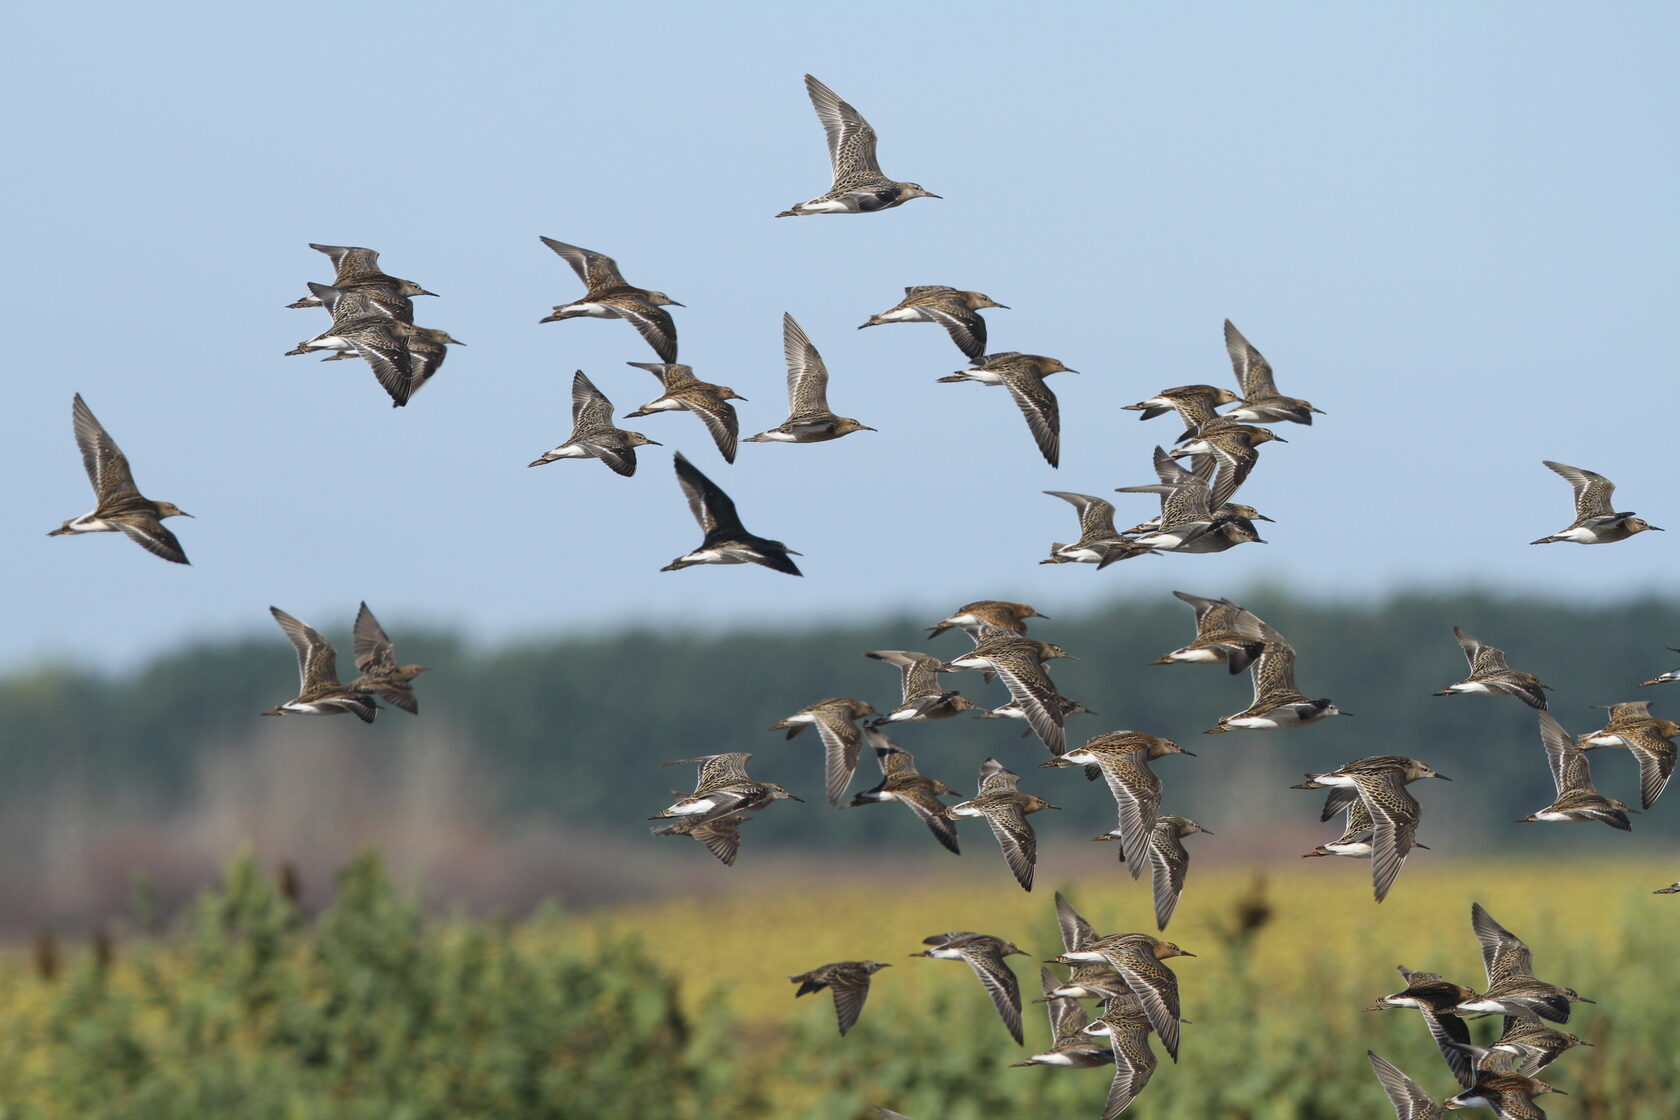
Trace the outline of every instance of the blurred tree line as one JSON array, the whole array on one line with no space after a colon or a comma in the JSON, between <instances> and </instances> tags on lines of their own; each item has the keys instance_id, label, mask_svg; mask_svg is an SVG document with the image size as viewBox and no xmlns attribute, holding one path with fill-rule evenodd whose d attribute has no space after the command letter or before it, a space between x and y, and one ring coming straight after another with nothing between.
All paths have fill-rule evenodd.
<instances>
[{"instance_id":1,"label":"blurred tree line","mask_svg":"<svg viewBox=\"0 0 1680 1120\"><path fill-rule=\"evenodd\" d=\"M1658 714L1680 712L1680 686L1636 687L1680 660L1664 648L1680 638L1680 607L1655 598L1596 605L1462 593L1397 595L1375 604L1317 602L1276 589L1233 596L1276 626L1299 651L1299 684L1307 696L1329 696L1355 715L1292 732L1201 735L1219 717L1249 704L1250 682L1214 666L1149 666L1152 659L1191 640L1193 612L1169 596L1120 601L1082 615L1032 621L1032 633L1077 655L1049 666L1061 690L1101 714L1071 719L1069 741L1125 726L1177 738L1201 758L1161 764L1171 810L1240 813L1232 774L1284 788L1304 771L1379 752L1421 756L1456 780L1426 794L1438 808L1422 837L1449 832L1492 842L1565 845L1592 826L1512 826L1553 796L1532 712L1511 698L1430 696L1468 673L1453 625L1507 650L1512 664L1553 685L1552 711L1572 733L1598 727L1606 714L1590 707L1634 698L1658 701ZM640 835L642 822L693 781L692 767L660 769L662 761L733 750L754 751L753 774L785 784L812 804L781 804L750 822L749 844L770 839L793 845L931 845L910 814L882 806L836 814L822 805L820 747L812 731L789 743L769 725L810 703L832 696L863 697L885 712L899 699L898 671L862 656L869 649L919 649L951 658L969 645L960 631L927 640L924 619L897 618L823 625L796 618L783 628L705 635L637 629L477 649L447 634L406 632L400 619L386 619L402 657L435 667L418 681L422 716L389 711L359 735L395 749L423 723L464 743L490 812L504 820L554 818L574 827ZM167 807L184 795L203 751L240 749L261 723L256 713L293 694L297 675L290 645L277 632L239 643L195 646L115 677L72 665L41 669L0 681L0 803L36 798L69 773L90 789ZM962 790L971 789L978 761L993 754L1023 774L1023 786L1080 811L1036 817L1051 829L1108 828L1105 798L1070 793L1065 775L1035 769L1047 757L1035 739L1019 739L1020 722L963 717L891 732L923 769ZM1599 787L1636 803L1637 775L1626 751L1593 754ZM944 680L980 703L1002 704L1007 693L973 673L955 673ZM1672 796L1635 825L1638 834L1675 832ZM873 784L877 773L866 749L853 790ZM334 633L343 667L349 668L348 634ZM1220 588L1186 579L1184 589L1209 595ZM1302 800L1301 821L1317 816Z\"/></svg>"}]
</instances>

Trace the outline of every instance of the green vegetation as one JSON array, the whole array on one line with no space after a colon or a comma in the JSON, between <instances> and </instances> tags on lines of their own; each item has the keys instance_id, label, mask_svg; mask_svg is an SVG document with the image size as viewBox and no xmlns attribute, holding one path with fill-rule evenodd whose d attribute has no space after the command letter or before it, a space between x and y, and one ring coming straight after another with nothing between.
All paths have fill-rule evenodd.
<instances>
[{"instance_id":1,"label":"green vegetation","mask_svg":"<svg viewBox=\"0 0 1680 1120\"><path fill-rule=\"evenodd\" d=\"M1106 1072L1007 1068L1020 1058L967 967L906 957L927 933L981 927L1019 941L1033 957L1012 959L1026 997L1035 995L1036 960L1057 949L1050 896L932 884L888 897L854 888L818 895L800 889L575 917L548 911L520 923L430 917L392 888L376 857L362 856L341 874L335 902L312 916L242 856L161 934L143 891L133 920L86 951L46 945L0 958L0 1117L8 1120L609 1120L865 1120L868 1104L890 1105L916 1120L974 1120L1034 1116L1096 1117L1107 1089ZM1335 1120L1388 1113L1363 1051L1383 1052L1439 1098L1452 1084L1415 1012L1362 1013L1373 997L1398 989L1395 960L1477 984L1481 968L1466 912L1474 896L1532 944L1539 971L1600 1001L1579 1007L1570 1027L1597 1045L1565 1056L1544 1075L1572 1095L1546 1101L1554 1117L1668 1120L1680 1112L1680 1074L1671 1057L1680 1014L1662 966L1680 947L1670 903L1640 889L1653 868L1496 866L1424 873L1426 885L1379 908L1361 899L1359 868L1327 876L1290 869L1265 892L1233 873L1202 875L1175 921L1172 937L1199 955L1175 960L1188 1021L1181 1064L1163 1063L1130 1114L1141 1120ZM841 1039L825 995L796 1001L784 975L829 959L886 958L857 1028ZM1148 911L1147 888L1121 878L1066 887L1099 929L1133 928ZM1028 1007L1028 1048L1046 1042L1044 1015Z\"/></svg>"}]
</instances>

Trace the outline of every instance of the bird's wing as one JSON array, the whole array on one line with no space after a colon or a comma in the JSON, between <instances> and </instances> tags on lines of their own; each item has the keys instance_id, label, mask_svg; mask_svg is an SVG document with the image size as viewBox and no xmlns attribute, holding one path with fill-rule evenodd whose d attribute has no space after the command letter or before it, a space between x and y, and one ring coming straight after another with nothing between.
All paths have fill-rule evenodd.
<instances>
[{"instance_id":1,"label":"bird's wing","mask_svg":"<svg viewBox=\"0 0 1680 1120\"><path fill-rule=\"evenodd\" d=\"M984 814L1010 869L1022 887L1030 891L1033 883L1036 860L1036 834L1018 803L990 807Z\"/></svg>"},{"instance_id":2,"label":"bird's wing","mask_svg":"<svg viewBox=\"0 0 1680 1120\"><path fill-rule=\"evenodd\" d=\"M574 427L574 436L613 427L612 420L613 406L582 370L577 370L574 375L571 392L572 412Z\"/></svg>"},{"instance_id":3,"label":"bird's wing","mask_svg":"<svg viewBox=\"0 0 1680 1120\"><path fill-rule=\"evenodd\" d=\"M790 417L812 412L827 413L829 409L826 394L829 375L822 358L803 330L790 314L784 313L784 354L788 370L787 383Z\"/></svg>"},{"instance_id":4,"label":"bird's wing","mask_svg":"<svg viewBox=\"0 0 1680 1120\"><path fill-rule=\"evenodd\" d=\"M117 522L119 528L127 537L155 555L175 563L188 564L188 560L176 536L155 517L131 516Z\"/></svg>"},{"instance_id":5,"label":"bird's wing","mask_svg":"<svg viewBox=\"0 0 1680 1120\"><path fill-rule=\"evenodd\" d=\"M1455 625L1453 631L1468 661L1473 674L1508 668L1502 649L1483 643Z\"/></svg>"},{"instance_id":6,"label":"bird's wing","mask_svg":"<svg viewBox=\"0 0 1680 1120\"><path fill-rule=\"evenodd\" d=\"M75 438L82 455L85 469L100 504L120 494L138 493L128 461L109 434L97 420L80 395L76 394L73 399L73 427Z\"/></svg>"},{"instance_id":7,"label":"bird's wing","mask_svg":"<svg viewBox=\"0 0 1680 1120\"><path fill-rule=\"evenodd\" d=\"M1059 465L1059 406L1055 394L1040 378L1020 373L1004 373L1000 378L1024 416L1036 442L1046 461L1054 468Z\"/></svg>"},{"instance_id":8,"label":"bird's wing","mask_svg":"<svg viewBox=\"0 0 1680 1120\"><path fill-rule=\"evenodd\" d=\"M288 613L271 606L271 614L295 647L299 660L301 695L320 685L337 683L335 650L319 632Z\"/></svg>"},{"instance_id":9,"label":"bird's wing","mask_svg":"<svg viewBox=\"0 0 1680 1120\"><path fill-rule=\"evenodd\" d=\"M983 356L986 344L987 330L984 319L976 312L969 310L961 305L927 304L921 308L928 317L946 329L953 343L970 359L977 359Z\"/></svg>"},{"instance_id":10,"label":"bird's wing","mask_svg":"<svg viewBox=\"0 0 1680 1120\"><path fill-rule=\"evenodd\" d=\"M1098 938L1093 926L1082 917L1067 899L1058 891L1055 896L1058 925L1065 951L1074 951L1080 946Z\"/></svg>"},{"instance_id":11,"label":"bird's wing","mask_svg":"<svg viewBox=\"0 0 1680 1120\"><path fill-rule=\"evenodd\" d=\"M1109 962L1140 1002L1150 1025L1161 1039L1168 1054L1176 1063L1180 1037L1179 996L1176 978L1169 968L1144 951L1108 956Z\"/></svg>"},{"instance_id":12,"label":"bird's wing","mask_svg":"<svg viewBox=\"0 0 1680 1120\"><path fill-rule=\"evenodd\" d=\"M709 393L689 393L681 398L685 407L699 417L705 425L726 462L733 463L738 450L739 430L738 414L732 404Z\"/></svg>"},{"instance_id":13,"label":"bird's wing","mask_svg":"<svg viewBox=\"0 0 1680 1120\"><path fill-rule=\"evenodd\" d=\"M824 710L816 713L816 728L825 748L827 794L831 803L837 803L853 777L861 749L862 734L851 717L839 712Z\"/></svg>"},{"instance_id":14,"label":"bird's wing","mask_svg":"<svg viewBox=\"0 0 1680 1120\"><path fill-rule=\"evenodd\" d=\"M600 300L619 317L631 323L665 363L675 363L677 354L677 339L674 321L668 311L647 301L643 296L635 293L622 293Z\"/></svg>"},{"instance_id":15,"label":"bird's wing","mask_svg":"<svg viewBox=\"0 0 1680 1120\"><path fill-rule=\"evenodd\" d=\"M1663 792L1674 771L1676 762L1676 747L1664 738L1653 728L1635 728L1622 733L1623 742L1638 759L1641 777L1642 808L1649 809Z\"/></svg>"},{"instance_id":16,"label":"bird's wing","mask_svg":"<svg viewBox=\"0 0 1680 1120\"><path fill-rule=\"evenodd\" d=\"M1021 1003L1017 980L994 946L983 949L960 949L963 958L971 967L991 998L1000 1017L1017 1043L1023 1043Z\"/></svg>"},{"instance_id":17,"label":"bird's wing","mask_svg":"<svg viewBox=\"0 0 1680 1120\"><path fill-rule=\"evenodd\" d=\"M1415 1082L1391 1064L1368 1050L1367 1056L1375 1074L1395 1108L1397 1120L1424 1120L1429 1117L1438 1117L1440 1113L1432 1101Z\"/></svg>"},{"instance_id":18,"label":"bird's wing","mask_svg":"<svg viewBox=\"0 0 1680 1120\"><path fill-rule=\"evenodd\" d=\"M1272 369L1264 358L1230 321L1226 319L1224 326L1226 346L1232 361L1237 381L1245 399L1253 399L1278 396Z\"/></svg>"},{"instance_id":19,"label":"bird's wing","mask_svg":"<svg viewBox=\"0 0 1680 1120\"><path fill-rule=\"evenodd\" d=\"M1544 465L1567 480L1572 487L1578 519L1610 515L1614 513L1611 501L1615 485L1600 474L1553 461L1542 461Z\"/></svg>"},{"instance_id":20,"label":"bird's wing","mask_svg":"<svg viewBox=\"0 0 1680 1120\"><path fill-rule=\"evenodd\" d=\"M1188 853L1174 832L1164 828L1152 829L1149 847L1154 905L1159 929L1164 930L1174 912L1184 885L1188 862Z\"/></svg>"},{"instance_id":21,"label":"bird's wing","mask_svg":"<svg viewBox=\"0 0 1680 1120\"><path fill-rule=\"evenodd\" d=\"M870 976L860 972L842 971L832 975L829 984L834 1002L840 1034L845 1035L857 1021L868 993L870 984Z\"/></svg>"},{"instance_id":22,"label":"bird's wing","mask_svg":"<svg viewBox=\"0 0 1680 1120\"><path fill-rule=\"evenodd\" d=\"M1372 815L1373 890L1376 901L1381 902L1389 892L1414 844L1420 806L1406 789L1403 775L1395 770L1355 777L1361 798Z\"/></svg>"},{"instance_id":23,"label":"bird's wing","mask_svg":"<svg viewBox=\"0 0 1680 1120\"><path fill-rule=\"evenodd\" d=\"M1575 790L1592 790L1591 767L1585 751L1578 747L1573 739L1549 713L1543 711L1539 717L1539 729L1556 790L1559 795Z\"/></svg>"},{"instance_id":24,"label":"bird's wing","mask_svg":"<svg viewBox=\"0 0 1680 1120\"><path fill-rule=\"evenodd\" d=\"M883 176L876 158L876 133L856 110L820 81L807 74L805 81L811 101L824 127L833 171L834 184L838 187L844 180L861 175Z\"/></svg>"},{"instance_id":25,"label":"bird's wing","mask_svg":"<svg viewBox=\"0 0 1680 1120\"><path fill-rule=\"evenodd\" d=\"M547 237L541 237L542 242L568 263L590 290L627 285L613 259L602 254L554 240Z\"/></svg>"},{"instance_id":26,"label":"bird's wing","mask_svg":"<svg viewBox=\"0 0 1680 1120\"><path fill-rule=\"evenodd\" d=\"M1156 1059L1148 1041L1149 1033L1147 1029L1136 1029L1111 1035L1114 1058L1115 1071L1101 1120L1113 1120L1125 1111L1146 1086L1156 1066Z\"/></svg>"},{"instance_id":27,"label":"bird's wing","mask_svg":"<svg viewBox=\"0 0 1680 1120\"><path fill-rule=\"evenodd\" d=\"M364 601L360 606L353 628L355 663L359 671L365 672L370 665L394 660L394 647L388 636Z\"/></svg>"},{"instance_id":28,"label":"bird's wing","mask_svg":"<svg viewBox=\"0 0 1680 1120\"><path fill-rule=\"evenodd\" d=\"M744 532L732 499L696 468L679 451L674 456L675 470L693 516L704 532L709 535L720 530L730 535Z\"/></svg>"},{"instance_id":29,"label":"bird's wing","mask_svg":"<svg viewBox=\"0 0 1680 1120\"><path fill-rule=\"evenodd\" d=\"M1473 903L1471 916L1473 929L1479 942L1490 987L1513 976L1532 976L1532 953L1523 941L1499 923L1478 903Z\"/></svg>"},{"instance_id":30,"label":"bird's wing","mask_svg":"<svg viewBox=\"0 0 1680 1120\"><path fill-rule=\"evenodd\" d=\"M959 842L955 826L944 805L926 788L914 787L895 791L899 800L913 811L942 845L953 853L960 854Z\"/></svg>"}]
</instances>

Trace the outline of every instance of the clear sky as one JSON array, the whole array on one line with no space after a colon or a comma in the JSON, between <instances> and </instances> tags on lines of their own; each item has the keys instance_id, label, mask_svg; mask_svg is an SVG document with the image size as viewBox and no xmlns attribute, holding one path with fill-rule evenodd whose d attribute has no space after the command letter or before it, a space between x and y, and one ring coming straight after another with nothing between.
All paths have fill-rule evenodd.
<instances>
[{"instance_id":1,"label":"clear sky","mask_svg":"<svg viewBox=\"0 0 1680 1120\"><path fill-rule=\"evenodd\" d=\"M1269 578L1342 595L1459 581L1585 596L1667 587L1680 558L1680 500L1673 491L1677 7L1540 3L947 5L923 2L883 9L683 4L19 5L6 13L8 366L0 437L11 494L2 667L52 657L119 664L186 639L271 629L270 602L341 633L365 597L390 629L448 624L485 639L650 621L781 623L1004 596L1062 609L1136 589L1224 593ZM1149 451L1179 428L1118 410L1169 385L1231 382L1219 326L1229 316L1273 362L1282 388L1328 413L1267 448L1242 497L1277 519L1259 545L1212 557L1149 557L1106 569L1036 565L1075 520L1047 488L1099 493L1150 480ZM582 288L540 234L614 255L631 282L672 294L684 362L744 394L744 433L784 418L780 316L795 314L828 361L834 409L880 429L818 446L749 445L726 467L694 417L670 413L628 423L657 440L632 480L591 461L524 467L567 436L570 375L582 367L624 413L658 395L654 378L623 363L655 358L627 323L537 320ZM408 408L393 411L364 364L280 356L328 320L283 306L332 273L309 241L376 247L387 269L441 293L416 314L467 342ZM855 327L922 282L982 290L1013 309L989 312L992 348L1051 354L1083 373L1053 378L1064 411L1062 469L1048 469L1003 390L933 381L966 363L936 326ZM92 506L69 427L78 390L129 455L143 491L197 515L173 522L194 566L167 565L117 536L47 539L46 531ZM829 185L823 136L800 81L809 70L858 107L880 133L883 168L944 196L873 216L771 218ZM754 567L657 571L700 541L670 469L680 448L736 498L748 528L802 551L803 581ZM1617 503L1673 530L1606 547L1526 544L1572 519L1568 491L1542 457L1594 468L1618 482ZM1118 497L1126 522L1152 514L1152 498Z\"/></svg>"}]
</instances>

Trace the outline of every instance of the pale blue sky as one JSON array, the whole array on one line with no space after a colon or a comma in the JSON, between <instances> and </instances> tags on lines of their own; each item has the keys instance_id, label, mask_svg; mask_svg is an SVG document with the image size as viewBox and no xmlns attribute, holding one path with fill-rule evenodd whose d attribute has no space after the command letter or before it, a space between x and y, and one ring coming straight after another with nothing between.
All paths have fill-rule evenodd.
<instances>
[{"instance_id":1,"label":"pale blue sky","mask_svg":"<svg viewBox=\"0 0 1680 1120\"><path fill-rule=\"evenodd\" d=\"M270 602L341 631L365 597L394 632L435 622L487 639L653 620L784 622L1009 596L1055 611L1136 589L1224 593L1267 578L1340 594L1463 581L1579 595L1665 588L1680 556L1680 501L1673 495L1674 65L1680 10L1665 4L904 5L889 11L717 5L30 5L6 13L9 376L0 428L11 492L4 666L44 656L121 663L189 637L270 630ZM1118 410L1167 385L1231 380L1219 325L1229 315L1276 366L1282 391L1310 398L1328 414L1268 448L1242 496L1272 516L1267 545L1210 557L1150 557L1108 569L1036 564L1074 519L1045 489L1097 492L1150 480L1149 450L1178 427ZM592 463L523 464L567 436L570 373L584 368L623 413L656 396L651 352L626 323L536 321L581 288L539 233L615 255L630 280L676 297L682 360L745 394L744 432L783 419L780 314L793 312L829 362L833 406L881 430L814 447L746 445L730 468L692 417L666 414L631 423L658 441L632 480ZM283 307L331 270L307 241L374 246L388 269L442 293L416 313L467 342L407 409L393 410L363 365L280 356L326 317ZM1064 413L1062 469L1048 469L1002 390L933 383L962 357L935 326L855 327L918 282L977 289L1014 308L990 313L992 348L1052 354L1083 373L1053 379ZM144 491L198 515L173 522L195 566L169 566L116 536L48 539L45 532L92 505L69 429L78 390L128 453ZM809 70L857 106L880 132L883 167L945 196L874 216L773 220L773 213L827 189L824 141L799 79ZM803 581L755 568L656 570L699 541L670 469L680 448L736 498L748 527L802 551ZM1676 531L1594 549L1526 544L1571 520L1567 489L1540 458L1595 468L1619 482L1618 503ZM1148 516L1150 498L1120 497L1122 518Z\"/></svg>"}]
</instances>

